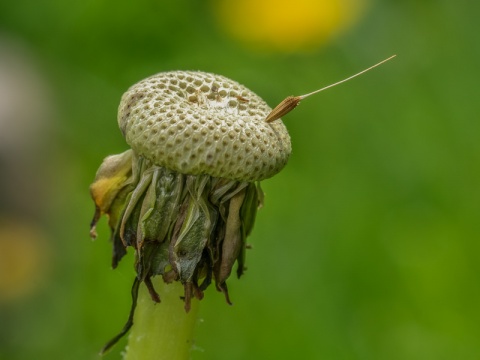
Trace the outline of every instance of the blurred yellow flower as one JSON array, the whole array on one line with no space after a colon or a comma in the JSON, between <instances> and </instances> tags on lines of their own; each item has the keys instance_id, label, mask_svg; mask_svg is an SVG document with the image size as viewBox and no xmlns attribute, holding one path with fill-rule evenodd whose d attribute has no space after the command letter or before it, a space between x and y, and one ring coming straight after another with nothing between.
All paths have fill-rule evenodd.
<instances>
[{"instance_id":1,"label":"blurred yellow flower","mask_svg":"<svg viewBox=\"0 0 480 360\"><path fill-rule=\"evenodd\" d=\"M42 284L45 279L47 271L49 254L48 244L42 231L38 228L32 225L14 220L0 219L0 305L10 302L29 295Z\"/></svg>"},{"instance_id":2,"label":"blurred yellow flower","mask_svg":"<svg viewBox=\"0 0 480 360\"><path fill-rule=\"evenodd\" d=\"M363 13L369 0L231 0L213 0L214 11L222 27L229 33L240 41L263 50L286 52L292 52L309 50L321 46L349 28L356 22Z\"/></svg>"}]
</instances>

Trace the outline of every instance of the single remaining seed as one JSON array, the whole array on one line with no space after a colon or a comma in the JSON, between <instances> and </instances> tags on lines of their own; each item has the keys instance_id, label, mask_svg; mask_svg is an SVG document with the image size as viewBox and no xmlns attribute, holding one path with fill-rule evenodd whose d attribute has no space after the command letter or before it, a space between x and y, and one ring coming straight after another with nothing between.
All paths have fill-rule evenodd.
<instances>
[{"instance_id":1,"label":"single remaining seed","mask_svg":"<svg viewBox=\"0 0 480 360\"><path fill-rule=\"evenodd\" d=\"M394 55L362 71L347 78L325 87L304 95L296 96L288 96L269 113L266 118L266 122L272 122L280 118L288 113L294 109L300 102L302 100L312 95L350 80L390 60L394 58L397 55Z\"/></svg>"}]
</instances>

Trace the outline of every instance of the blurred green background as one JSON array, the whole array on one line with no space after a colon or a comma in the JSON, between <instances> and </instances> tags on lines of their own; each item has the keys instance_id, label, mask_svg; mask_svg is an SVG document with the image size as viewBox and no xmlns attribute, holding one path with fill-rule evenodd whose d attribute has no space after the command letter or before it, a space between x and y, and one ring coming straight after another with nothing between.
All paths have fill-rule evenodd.
<instances>
[{"instance_id":1,"label":"blurred green background","mask_svg":"<svg viewBox=\"0 0 480 360\"><path fill-rule=\"evenodd\" d=\"M308 99L284 119L292 137L293 153L288 165L279 175L262 183L267 202L258 215L244 279L228 281L234 306L226 306L223 295L210 288L202 302L192 359L478 359L480 355L480 160L478 82L480 71L479 21L472 1L375 0L353 15L344 13L347 25L333 22L324 34L304 42L305 32L274 44L252 38L266 29L253 20L260 10L250 1L141 0L134 2L106 0L72 2L16 0L0 2L0 359L96 359L100 347L123 326L128 313L133 272L131 254L113 272L110 267L109 233L104 219L100 224L98 241L91 242L87 233L94 208L87 189L103 157L127 149L116 123L116 112L121 95L131 84L160 71L187 69L219 73L246 85L274 106L287 95L305 93L348 76L394 53L397 59L357 79ZM280 34L291 24L276 18L278 2L263 0L263 4ZM308 10L313 1L300 1L288 10L293 17L297 7ZM119 359L125 340L104 358ZM241 29L236 32L227 27L234 21Z\"/></svg>"}]
</instances>

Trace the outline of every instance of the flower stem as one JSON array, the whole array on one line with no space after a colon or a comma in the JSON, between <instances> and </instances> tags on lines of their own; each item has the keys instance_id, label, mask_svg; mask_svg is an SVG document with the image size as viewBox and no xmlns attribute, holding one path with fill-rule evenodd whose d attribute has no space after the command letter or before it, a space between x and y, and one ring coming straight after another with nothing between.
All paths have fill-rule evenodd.
<instances>
[{"instance_id":1,"label":"flower stem","mask_svg":"<svg viewBox=\"0 0 480 360\"><path fill-rule=\"evenodd\" d=\"M170 284L165 284L159 275L152 279L155 287L161 296L161 303L157 304L153 302L146 286L140 286L137 307L135 311L134 321L124 359L129 360L156 360L160 359L183 360L189 359L193 341L193 332L197 319L198 301L192 301L190 312L185 313L184 303L180 298L185 290L180 282L174 282Z\"/></svg>"}]
</instances>

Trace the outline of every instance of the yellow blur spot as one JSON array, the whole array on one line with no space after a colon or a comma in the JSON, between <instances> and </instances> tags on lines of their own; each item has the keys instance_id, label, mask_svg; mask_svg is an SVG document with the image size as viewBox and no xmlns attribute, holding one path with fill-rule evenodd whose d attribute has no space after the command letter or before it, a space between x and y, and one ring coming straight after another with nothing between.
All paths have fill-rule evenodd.
<instances>
[{"instance_id":1,"label":"yellow blur spot","mask_svg":"<svg viewBox=\"0 0 480 360\"><path fill-rule=\"evenodd\" d=\"M285 52L292 52L308 50L321 46L349 28L358 20L366 6L367 0L248 0L215 0L213 4L214 10L222 27L233 36L242 42L263 50L269 50Z\"/></svg>"},{"instance_id":2,"label":"yellow blur spot","mask_svg":"<svg viewBox=\"0 0 480 360\"><path fill-rule=\"evenodd\" d=\"M0 219L0 304L14 301L18 299L29 295L43 283L47 273L49 253L48 244L41 230L31 225L25 223L10 220Z\"/></svg>"}]
</instances>

